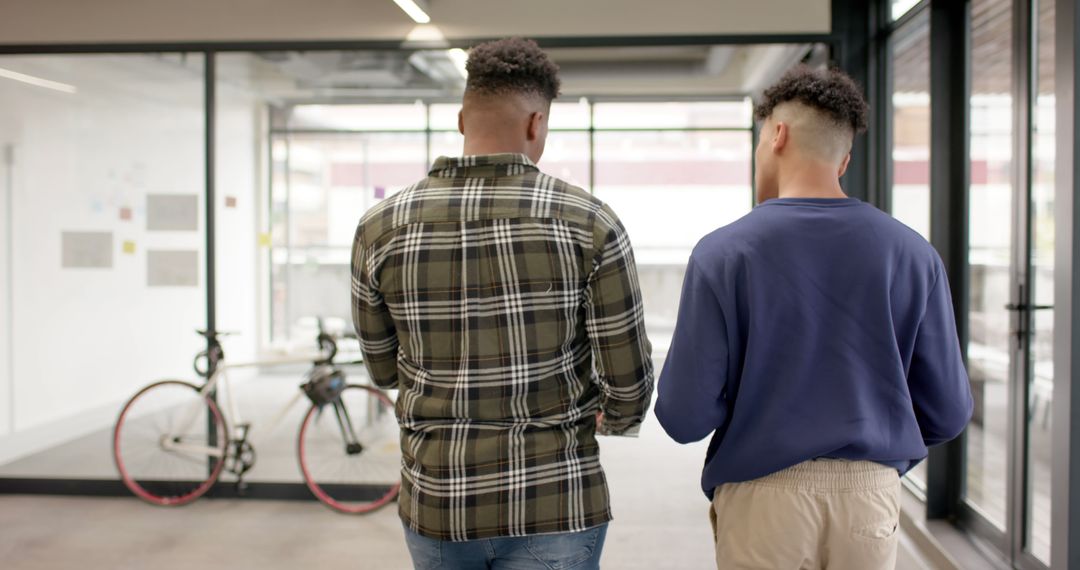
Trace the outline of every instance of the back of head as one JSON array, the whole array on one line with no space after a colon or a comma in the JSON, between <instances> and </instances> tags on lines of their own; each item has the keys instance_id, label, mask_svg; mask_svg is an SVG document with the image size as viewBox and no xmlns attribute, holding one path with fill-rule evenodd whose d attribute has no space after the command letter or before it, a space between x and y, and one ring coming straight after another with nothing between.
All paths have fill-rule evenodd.
<instances>
[{"instance_id":1,"label":"back of head","mask_svg":"<svg viewBox=\"0 0 1080 570\"><path fill-rule=\"evenodd\" d=\"M470 50L466 66L468 76L459 126L466 139L466 154L487 154L507 152L520 152L537 161L542 153L547 132L547 121L551 103L559 94L560 84L557 67L533 40L520 38L509 38L479 44Z\"/></svg>"},{"instance_id":2,"label":"back of head","mask_svg":"<svg viewBox=\"0 0 1080 570\"><path fill-rule=\"evenodd\" d=\"M465 92L466 99L478 97L529 96L538 98L549 103L558 96L560 87L558 68L533 40L521 38L508 38L479 44L470 50L466 66L468 76Z\"/></svg>"},{"instance_id":3,"label":"back of head","mask_svg":"<svg viewBox=\"0 0 1080 570\"><path fill-rule=\"evenodd\" d=\"M868 106L858 86L849 76L836 69L815 70L806 66L798 66L787 73L775 84L765 91L754 112L756 120L766 122L770 119L787 124L791 130L792 143L799 151L830 162L840 162L849 153L854 136L867 128Z\"/></svg>"}]
</instances>

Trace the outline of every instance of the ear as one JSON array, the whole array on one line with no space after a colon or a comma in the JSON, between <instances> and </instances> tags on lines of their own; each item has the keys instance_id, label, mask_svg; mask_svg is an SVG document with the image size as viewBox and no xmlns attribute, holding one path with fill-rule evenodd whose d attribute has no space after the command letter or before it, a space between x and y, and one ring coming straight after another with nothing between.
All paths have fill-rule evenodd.
<instances>
[{"instance_id":1,"label":"ear","mask_svg":"<svg viewBox=\"0 0 1080 570\"><path fill-rule=\"evenodd\" d=\"M535 112L530 115L526 136L528 141L534 141L540 138L544 115L542 112Z\"/></svg>"},{"instance_id":2,"label":"ear","mask_svg":"<svg viewBox=\"0 0 1080 570\"><path fill-rule=\"evenodd\" d=\"M459 133L463 135L465 134L465 130L463 116L463 110L459 110L458 117L458 129Z\"/></svg>"},{"instance_id":3,"label":"ear","mask_svg":"<svg viewBox=\"0 0 1080 570\"><path fill-rule=\"evenodd\" d=\"M850 162L851 156L850 151L844 158L839 168L837 176L838 178L842 177L845 173L848 167Z\"/></svg>"},{"instance_id":4,"label":"ear","mask_svg":"<svg viewBox=\"0 0 1080 570\"><path fill-rule=\"evenodd\" d=\"M777 122L773 135L772 146L773 152L779 154L786 147L789 140L790 133L788 125L782 122Z\"/></svg>"}]
</instances>

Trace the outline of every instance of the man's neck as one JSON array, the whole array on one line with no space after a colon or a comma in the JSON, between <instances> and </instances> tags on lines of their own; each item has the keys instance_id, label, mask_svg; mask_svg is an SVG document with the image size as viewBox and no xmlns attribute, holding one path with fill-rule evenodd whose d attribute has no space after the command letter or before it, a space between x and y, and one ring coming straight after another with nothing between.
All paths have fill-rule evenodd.
<instances>
[{"instance_id":1,"label":"man's neck","mask_svg":"<svg viewBox=\"0 0 1080 570\"><path fill-rule=\"evenodd\" d=\"M527 149L524 143L500 137L480 138L474 138L466 137L465 141L463 154L466 156L485 155L513 153L516 154L526 154Z\"/></svg>"},{"instance_id":2,"label":"man's neck","mask_svg":"<svg viewBox=\"0 0 1080 570\"><path fill-rule=\"evenodd\" d=\"M778 198L848 198L841 187L835 170L816 167L805 167L796 170L786 175L782 174L778 182Z\"/></svg>"}]
</instances>

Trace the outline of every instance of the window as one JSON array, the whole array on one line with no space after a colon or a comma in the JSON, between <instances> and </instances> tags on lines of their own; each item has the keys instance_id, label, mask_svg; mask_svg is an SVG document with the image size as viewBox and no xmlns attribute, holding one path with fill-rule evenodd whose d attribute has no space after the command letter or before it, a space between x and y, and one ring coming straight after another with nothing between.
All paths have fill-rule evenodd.
<instances>
[{"instance_id":1,"label":"window","mask_svg":"<svg viewBox=\"0 0 1080 570\"><path fill-rule=\"evenodd\" d=\"M746 214L752 206L751 157L751 105L749 100L698 102L597 102L583 100L553 103L546 147L539 166L544 171L595 194L614 208L628 229L635 249L651 334L658 351L666 349L675 317L685 263L692 248L703 235ZM333 292L347 290L351 243L357 219L378 201L425 176L429 163L439 156L460 156L465 138L458 132L459 103L428 104L300 105L275 111L273 145L271 304L272 341L308 340L315 316L350 319L349 298Z\"/></svg>"}]
</instances>

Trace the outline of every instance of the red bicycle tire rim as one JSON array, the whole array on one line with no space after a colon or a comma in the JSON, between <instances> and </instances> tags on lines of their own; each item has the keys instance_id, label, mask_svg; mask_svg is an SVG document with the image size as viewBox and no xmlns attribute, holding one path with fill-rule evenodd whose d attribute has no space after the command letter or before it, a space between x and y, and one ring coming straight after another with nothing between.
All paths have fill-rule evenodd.
<instances>
[{"instance_id":1,"label":"red bicycle tire rim","mask_svg":"<svg viewBox=\"0 0 1080 570\"><path fill-rule=\"evenodd\" d=\"M299 436L299 462L306 485L319 501L336 511L347 514L364 514L378 509L389 503L398 495L401 485L400 481L392 485L387 493L375 501L358 505L352 505L338 501L325 492L313 479L305 461L305 437L311 418L318 408L311 406L304 418ZM378 391L363 386L352 385L375 395L378 399L392 409L393 404L385 395Z\"/></svg>"},{"instance_id":2,"label":"red bicycle tire rim","mask_svg":"<svg viewBox=\"0 0 1080 570\"><path fill-rule=\"evenodd\" d=\"M127 415L133 403L141 396L152 388L163 384L159 383L143 389L130 400L122 411L115 430L113 442L114 452L114 459L121 476L121 480L128 489L139 498L150 503L161 506L179 506L187 504L197 499L206 493L218 479L225 463L224 458L218 461L214 470L204 482L190 493L177 497L162 497L151 493L136 482L127 471L120 453L120 434ZM208 398L203 398L221 426L225 426L224 421L215 403ZM193 386L180 382L175 382L175 384L195 389Z\"/></svg>"}]
</instances>

